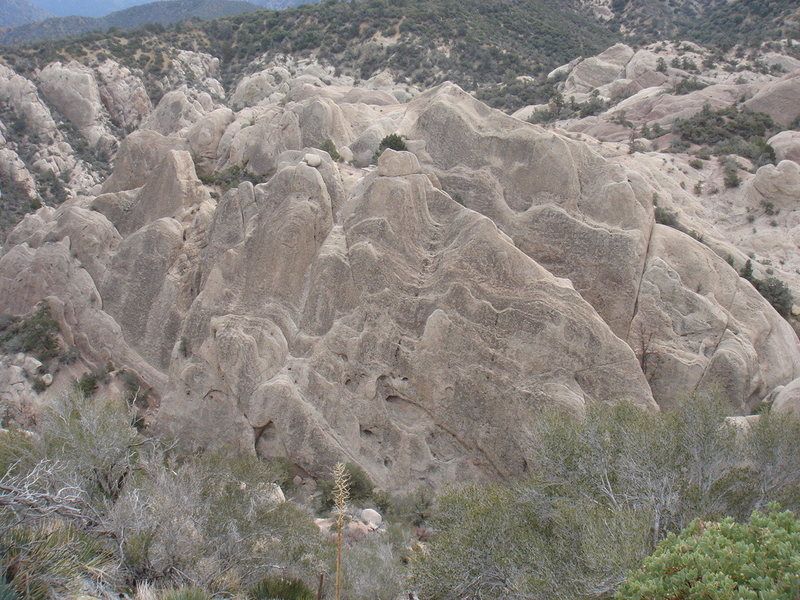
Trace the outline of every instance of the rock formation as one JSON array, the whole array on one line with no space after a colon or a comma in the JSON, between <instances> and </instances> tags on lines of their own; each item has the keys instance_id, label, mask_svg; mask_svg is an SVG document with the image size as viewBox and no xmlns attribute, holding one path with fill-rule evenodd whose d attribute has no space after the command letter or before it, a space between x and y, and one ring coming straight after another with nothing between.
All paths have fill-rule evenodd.
<instances>
[{"instance_id":1,"label":"rock formation","mask_svg":"<svg viewBox=\"0 0 800 600\"><path fill-rule=\"evenodd\" d=\"M198 446L228 444L261 456L287 456L304 474L321 475L338 459L358 463L385 489L477 478L506 478L535 468L529 448L530 424L550 404L579 415L589 404L627 401L655 411L697 391L716 391L728 400L733 414L746 414L770 394L800 376L800 349L793 329L723 257L723 250L744 258L730 241L701 243L683 232L655 223L656 201L703 225L702 212L679 185L679 176L597 140L579 141L490 109L452 83L421 93L379 77L360 86L314 65L264 64L233 86L229 103L218 90L213 56L189 55L176 59L201 85L178 84L152 108L130 73L108 62L95 69L57 63L41 70L37 86L9 71L0 72L0 99L31 113L30 127L64 141L48 110L52 104L92 145L116 127L141 127L115 145L114 170L104 181L96 171L65 203L29 214L10 232L0 253L0 312L24 315L43 299L59 325L65 347L75 348L87 369L110 363L135 375L151 389L149 421L153 429ZM624 79L645 82L653 56L620 46L568 68L566 84L577 92ZM797 164L788 162L759 170L740 190L747 203L775 202L793 228ZM16 358L0 379L20 404L34 392L16 385L23 368ZM397 132L404 137L409 151L387 150L370 165L383 136ZM24 183L26 170L8 153L0 164ZM335 162L324 148L352 162Z\"/></svg>"}]
</instances>

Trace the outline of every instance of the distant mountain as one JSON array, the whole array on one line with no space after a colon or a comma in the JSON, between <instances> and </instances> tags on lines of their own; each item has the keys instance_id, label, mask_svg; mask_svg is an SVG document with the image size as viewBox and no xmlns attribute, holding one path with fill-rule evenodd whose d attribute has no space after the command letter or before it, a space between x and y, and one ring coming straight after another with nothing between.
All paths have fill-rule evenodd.
<instances>
[{"instance_id":1,"label":"distant mountain","mask_svg":"<svg viewBox=\"0 0 800 600\"><path fill-rule=\"evenodd\" d=\"M146 4L148 0L36 0L36 4L49 12L58 17L76 16L91 17L101 17L136 6ZM253 2L260 7L268 9L281 9L295 6L306 3L304 0L258 0ZM38 21L47 17L39 17ZM19 21L23 23L32 21ZM4 2L0 2L1 7ZM311 0L314 2L319 0ZM8 23L11 25L16 23Z\"/></svg>"},{"instance_id":2,"label":"distant mountain","mask_svg":"<svg viewBox=\"0 0 800 600\"><path fill-rule=\"evenodd\" d=\"M0 0L0 27L7 27L25 24L46 19L53 15L49 12L24 0Z\"/></svg>"},{"instance_id":3,"label":"distant mountain","mask_svg":"<svg viewBox=\"0 0 800 600\"><path fill-rule=\"evenodd\" d=\"M82 34L92 31L104 31L114 27L121 29L131 29L147 24L168 25L192 18L211 19L261 10L260 6L241 0L165 0L141 5L115 12L100 18L77 16L51 18L40 22L17 26L0 32L0 44L12 45L48 39L53 39Z\"/></svg>"}]
</instances>

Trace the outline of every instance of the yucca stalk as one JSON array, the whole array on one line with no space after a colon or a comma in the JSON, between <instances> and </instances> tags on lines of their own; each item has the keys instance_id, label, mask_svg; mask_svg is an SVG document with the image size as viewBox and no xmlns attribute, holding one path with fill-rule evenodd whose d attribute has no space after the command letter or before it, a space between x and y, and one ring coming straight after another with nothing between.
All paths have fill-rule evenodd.
<instances>
[{"instance_id":1,"label":"yucca stalk","mask_svg":"<svg viewBox=\"0 0 800 600\"><path fill-rule=\"evenodd\" d=\"M340 462L335 465L333 472L334 484L333 497L336 516L337 538L336 572L335 587L335 599L340 600L341 590L342 559L343 543L343 527L345 522L347 505L349 498L349 492L350 478L344 463Z\"/></svg>"}]
</instances>

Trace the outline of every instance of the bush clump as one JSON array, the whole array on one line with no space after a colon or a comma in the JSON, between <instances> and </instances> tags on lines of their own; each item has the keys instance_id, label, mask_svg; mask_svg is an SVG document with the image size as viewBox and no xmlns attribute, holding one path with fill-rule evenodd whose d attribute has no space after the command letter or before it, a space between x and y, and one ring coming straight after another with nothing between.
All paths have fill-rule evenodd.
<instances>
[{"instance_id":1,"label":"bush clump","mask_svg":"<svg viewBox=\"0 0 800 600\"><path fill-rule=\"evenodd\" d=\"M776 505L771 505L766 513L754 511L748 523L738 523L729 517L719 522L695 520L680 534L670 534L644 562L643 566L629 577L616 594L617 600L652 600L677 598L687 600L755 600L788 598L797 598L800 592L800 519L790 511L779 512Z\"/></svg>"},{"instance_id":2,"label":"bush clump","mask_svg":"<svg viewBox=\"0 0 800 600\"><path fill-rule=\"evenodd\" d=\"M61 351L57 336L60 331L58 324L52 317L48 306L44 303L40 303L32 314L23 318L6 315L0 315L0 351L7 353L25 352L32 355L42 362L58 357Z\"/></svg>"},{"instance_id":3,"label":"bush clump","mask_svg":"<svg viewBox=\"0 0 800 600\"><path fill-rule=\"evenodd\" d=\"M397 151L406 151L407 149L405 142L400 135L394 133L386 136L380 142L376 155L378 157L387 149L391 149Z\"/></svg>"},{"instance_id":4,"label":"bush clump","mask_svg":"<svg viewBox=\"0 0 800 600\"><path fill-rule=\"evenodd\" d=\"M333 161L337 162L341 162L342 158L334 142L329 138L323 142L321 149L328 153Z\"/></svg>"},{"instance_id":5,"label":"bush clump","mask_svg":"<svg viewBox=\"0 0 800 600\"><path fill-rule=\"evenodd\" d=\"M248 600L314 600L315 596L305 583L299 579L288 579L268 577L262 580L251 589L247 596Z\"/></svg>"},{"instance_id":6,"label":"bush clump","mask_svg":"<svg viewBox=\"0 0 800 600\"><path fill-rule=\"evenodd\" d=\"M764 279L759 279L753 274L752 261L748 259L739 275L752 283L762 296L768 301L779 314L785 318L789 316L794 302L793 296L789 288L783 281L771 276Z\"/></svg>"}]
</instances>

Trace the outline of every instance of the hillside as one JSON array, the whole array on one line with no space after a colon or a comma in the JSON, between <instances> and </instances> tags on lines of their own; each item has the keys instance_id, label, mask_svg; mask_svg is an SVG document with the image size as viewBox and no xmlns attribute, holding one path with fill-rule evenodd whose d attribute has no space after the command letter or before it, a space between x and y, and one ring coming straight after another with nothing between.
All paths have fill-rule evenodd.
<instances>
[{"instance_id":1,"label":"hillside","mask_svg":"<svg viewBox=\"0 0 800 600\"><path fill-rule=\"evenodd\" d=\"M766 40L787 38L796 36L800 30L800 8L794 0L628 0L582 0L584 6L610 25L618 27L639 41L653 41L663 39L687 39L701 43L728 44L751 44Z\"/></svg>"},{"instance_id":2,"label":"hillside","mask_svg":"<svg viewBox=\"0 0 800 600\"><path fill-rule=\"evenodd\" d=\"M471 90L482 89L482 98L497 106L516 108L548 97L550 90L531 80L578 55L596 53L615 39L607 29L569 3L554 3L547 0L504 0L495 4L472 0L412 0L399 4L377 0L369 2L338 2L220 19L204 23L184 23L153 34L153 30L88 35L82 38L54 41L44 45L3 49L2 56L7 63L27 70L54 60L85 62L95 55L109 56L133 68L156 69L161 65L157 58L172 48L210 52L221 59L221 80L228 85L256 59L290 53L296 56L314 56L343 72L365 79L387 68L408 82L425 86L451 80ZM9 44L12 31L2 38Z\"/></svg>"},{"instance_id":3,"label":"hillside","mask_svg":"<svg viewBox=\"0 0 800 600\"><path fill-rule=\"evenodd\" d=\"M0 32L0 44L19 44L41 40L68 37L94 31L105 31L111 28L132 29L147 24L168 25L189 19L214 19L219 17L255 11L260 8L252 3L239 0L163 0L121 10L99 18L80 16L71 16L46 19L42 21L14 27Z\"/></svg>"},{"instance_id":4,"label":"hillside","mask_svg":"<svg viewBox=\"0 0 800 600\"><path fill-rule=\"evenodd\" d=\"M52 16L49 12L25 0L0 0L0 28L10 27L42 20Z\"/></svg>"}]
</instances>

